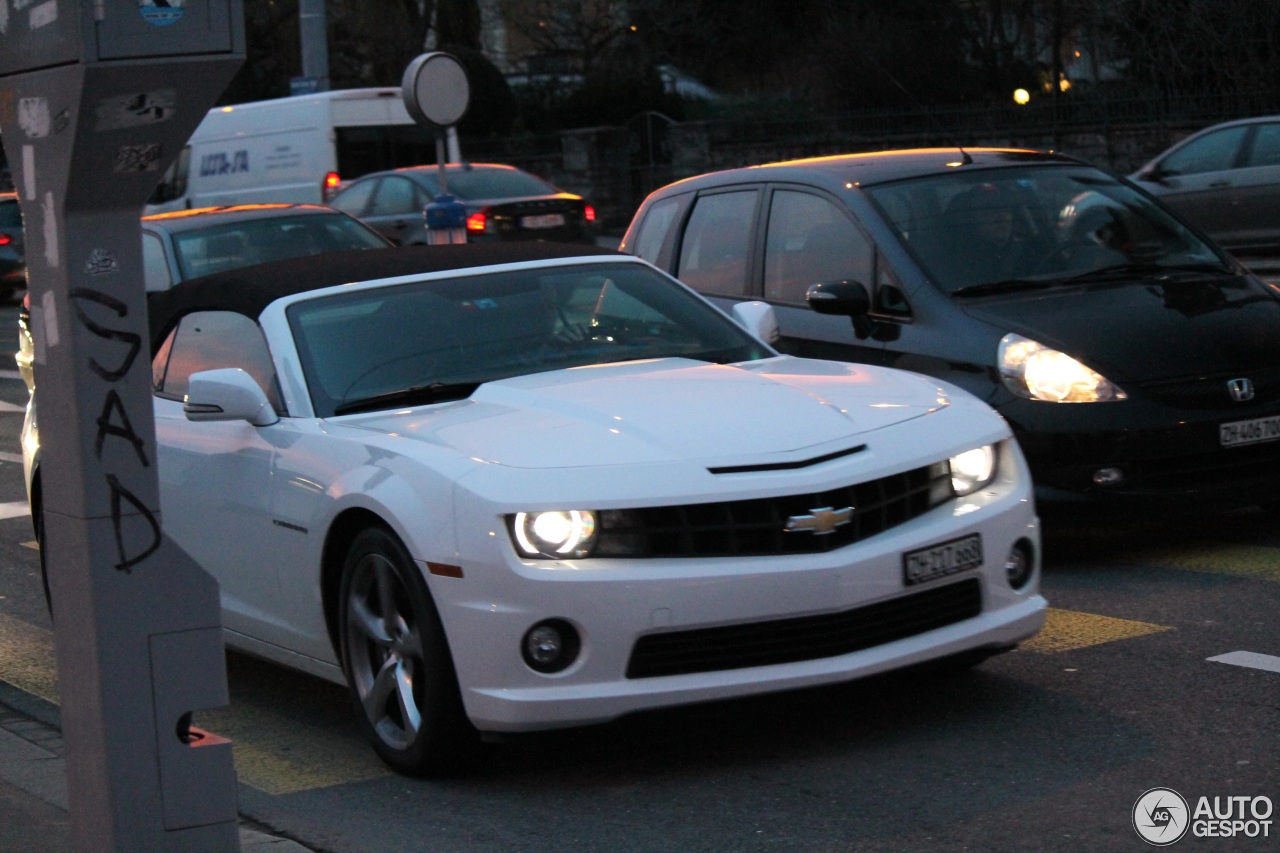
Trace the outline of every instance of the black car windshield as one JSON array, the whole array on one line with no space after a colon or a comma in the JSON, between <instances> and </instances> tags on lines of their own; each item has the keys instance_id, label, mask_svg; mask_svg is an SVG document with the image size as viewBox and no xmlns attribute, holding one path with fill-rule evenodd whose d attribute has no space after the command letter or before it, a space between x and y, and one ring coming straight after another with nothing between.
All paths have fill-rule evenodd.
<instances>
[{"instance_id":1,"label":"black car windshield","mask_svg":"<svg viewBox=\"0 0 1280 853\"><path fill-rule=\"evenodd\" d=\"M550 195L560 192L557 188L534 175L516 169L484 167L465 167L458 169L449 169L446 174L447 191L459 199L492 199ZM420 176L433 196L439 192L436 170L422 170Z\"/></svg>"},{"instance_id":2,"label":"black car windshield","mask_svg":"<svg viewBox=\"0 0 1280 853\"><path fill-rule=\"evenodd\" d=\"M655 271L632 262L538 267L353 290L294 303L286 310L314 407L319 417L460 398L482 383L531 373L625 361L677 357L716 363L735 363L768 357L774 354L718 310Z\"/></svg>"},{"instance_id":3,"label":"black car windshield","mask_svg":"<svg viewBox=\"0 0 1280 853\"><path fill-rule=\"evenodd\" d=\"M179 269L184 280L256 264L333 251L367 248L385 248L389 245L380 235L347 215L334 212L284 216L265 218L257 217L228 221L218 218L216 223L199 229L176 231L173 236Z\"/></svg>"},{"instance_id":4,"label":"black car windshield","mask_svg":"<svg viewBox=\"0 0 1280 853\"><path fill-rule=\"evenodd\" d=\"M1029 166L1021 168L969 172L959 168L955 172L870 187L867 193L932 280L949 293L965 291L973 295L1047 286L1104 269L1119 269L1123 265L1157 274L1163 268L1232 269L1224 257L1146 196L1104 172L1085 166Z\"/></svg>"}]
</instances>

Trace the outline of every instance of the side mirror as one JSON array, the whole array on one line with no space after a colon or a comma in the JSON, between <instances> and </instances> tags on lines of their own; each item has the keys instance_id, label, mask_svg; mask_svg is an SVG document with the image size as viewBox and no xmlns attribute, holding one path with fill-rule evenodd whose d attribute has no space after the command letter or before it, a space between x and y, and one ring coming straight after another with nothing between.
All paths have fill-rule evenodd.
<instances>
[{"instance_id":1,"label":"side mirror","mask_svg":"<svg viewBox=\"0 0 1280 853\"><path fill-rule=\"evenodd\" d=\"M775 344L779 337L779 328L777 318L772 306L762 301L749 301L735 304L732 309L734 319L742 326L758 338L771 346Z\"/></svg>"},{"instance_id":2,"label":"side mirror","mask_svg":"<svg viewBox=\"0 0 1280 853\"><path fill-rule=\"evenodd\" d=\"M255 426L266 426L276 423L279 418L259 385L248 373L238 367L197 372L191 375L183 409L188 420L197 422L244 420Z\"/></svg>"},{"instance_id":3,"label":"side mirror","mask_svg":"<svg viewBox=\"0 0 1280 853\"><path fill-rule=\"evenodd\" d=\"M827 315L846 316L850 318L856 336L861 340L870 336L874 330L874 325L868 317L871 307L871 301L866 286L858 281L843 281L818 283L810 286L806 293L806 301L811 309L821 314Z\"/></svg>"},{"instance_id":4,"label":"side mirror","mask_svg":"<svg viewBox=\"0 0 1280 853\"><path fill-rule=\"evenodd\" d=\"M806 301L810 308L819 313L826 315L837 315L853 317L864 316L869 313L871 304L869 295L865 286L857 281L839 281L814 284L809 287L806 294Z\"/></svg>"},{"instance_id":5,"label":"side mirror","mask_svg":"<svg viewBox=\"0 0 1280 853\"><path fill-rule=\"evenodd\" d=\"M1137 177L1141 180L1162 184L1166 183L1168 178L1173 174L1164 168L1159 163L1141 171Z\"/></svg>"}]
</instances>

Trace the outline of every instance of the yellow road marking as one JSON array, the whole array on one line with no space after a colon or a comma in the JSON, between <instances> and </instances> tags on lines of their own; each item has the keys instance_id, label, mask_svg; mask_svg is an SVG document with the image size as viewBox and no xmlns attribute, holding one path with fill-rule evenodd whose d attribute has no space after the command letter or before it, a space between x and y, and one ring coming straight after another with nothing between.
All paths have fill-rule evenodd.
<instances>
[{"instance_id":1,"label":"yellow road marking","mask_svg":"<svg viewBox=\"0 0 1280 853\"><path fill-rule=\"evenodd\" d=\"M1043 653L1053 653L1088 647L1118 640L1129 639L1170 630L1172 627L1081 612L1049 608L1044 628L1035 636L1020 645L1022 649Z\"/></svg>"},{"instance_id":2,"label":"yellow road marking","mask_svg":"<svg viewBox=\"0 0 1280 853\"><path fill-rule=\"evenodd\" d=\"M1190 571L1233 575L1276 582L1280 582L1280 548L1276 547L1205 542L1195 543L1182 543L1175 547L1145 551L1138 555L1141 563Z\"/></svg>"},{"instance_id":3,"label":"yellow road marking","mask_svg":"<svg viewBox=\"0 0 1280 853\"><path fill-rule=\"evenodd\" d=\"M0 678L12 685L29 693L56 704L59 696L58 692L53 634L49 631L0 613Z\"/></svg>"},{"instance_id":4,"label":"yellow road marking","mask_svg":"<svg viewBox=\"0 0 1280 853\"><path fill-rule=\"evenodd\" d=\"M242 701L225 708L197 712L195 725L233 740L233 757L239 780L270 794L278 795L377 778L392 773L359 738L311 724L288 714ZM0 613L0 680L55 704L58 700L56 657L52 632Z\"/></svg>"}]
</instances>

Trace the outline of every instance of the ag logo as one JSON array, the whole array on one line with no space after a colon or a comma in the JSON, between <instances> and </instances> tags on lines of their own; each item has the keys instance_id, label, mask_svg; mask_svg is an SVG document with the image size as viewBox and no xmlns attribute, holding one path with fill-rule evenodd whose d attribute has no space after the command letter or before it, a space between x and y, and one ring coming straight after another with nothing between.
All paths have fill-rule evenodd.
<instances>
[{"instance_id":1,"label":"ag logo","mask_svg":"<svg viewBox=\"0 0 1280 853\"><path fill-rule=\"evenodd\" d=\"M1180 840L1187 832L1190 816L1186 800L1174 790L1160 787L1151 789L1142 794L1133 806L1132 821L1135 830L1144 841L1155 846L1168 846Z\"/></svg>"}]
</instances>

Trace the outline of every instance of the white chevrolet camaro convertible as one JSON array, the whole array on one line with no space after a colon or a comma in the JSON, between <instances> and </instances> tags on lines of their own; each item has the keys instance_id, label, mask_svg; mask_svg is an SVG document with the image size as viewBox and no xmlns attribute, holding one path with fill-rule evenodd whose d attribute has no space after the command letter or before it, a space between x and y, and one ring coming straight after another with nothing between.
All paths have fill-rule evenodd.
<instances>
[{"instance_id":1,"label":"white chevrolet camaro convertible","mask_svg":"<svg viewBox=\"0 0 1280 853\"><path fill-rule=\"evenodd\" d=\"M1042 627L1046 604L1039 592L1039 528L1026 463L1005 422L980 400L939 380L899 370L781 356L767 345L772 309L744 302L730 318L674 279L639 259L604 250L533 243L341 253L252 267L186 282L150 298L158 462L164 530L219 581L229 646L348 685L376 752L397 771L428 774L454 766L480 732L514 732L596 723L646 709L844 681L938 658L968 665L1016 645Z\"/></svg>"}]
</instances>

